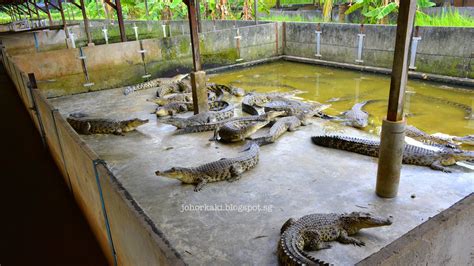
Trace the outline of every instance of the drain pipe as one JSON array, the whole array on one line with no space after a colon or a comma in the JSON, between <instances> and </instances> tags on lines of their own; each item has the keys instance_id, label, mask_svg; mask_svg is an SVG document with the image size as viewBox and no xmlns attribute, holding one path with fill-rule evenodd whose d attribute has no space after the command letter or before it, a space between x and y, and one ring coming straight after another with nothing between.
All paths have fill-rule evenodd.
<instances>
[{"instance_id":1,"label":"drain pipe","mask_svg":"<svg viewBox=\"0 0 474 266\"><path fill-rule=\"evenodd\" d=\"M237 32L235 37L233 38L237 41L236 42L237 58L236 61L237 62L243 61L243 57L242 59L241 56L240 41L242 37L240 34L239 28L236 29Z\"/></svg>"},{"instance_id":2,"label":"drain pipe","mask_svg":"<svg viewBox=\"0 0 474 266\"><path fill-rule=\"evenodd\" d=\"M81 46L79 49L80 54L79 59L81 60L81 64L83 69L83 72L85 76L85 81L87 82L82 85L85 87L90 87L94 85L94 83L89 81L91 80L90 79L87 67L86 60L87 57L85 56L83 52L83 48Z\"/></svg>"},{"instance_id":3,"label":"drain pipe","mask_svg":"<svg viewBox=\"0 0 474 266\"><path fill-rule=\"evenodd\" d=\"M357 55L357 59L354 61L358 63L363 63L362 57L363 45L363 41L365 36L364 31L364 26L362 23L360 27L360 32L358 35L358 44Z\"/></svg>"},{"instance_id":4,"label":"drain pipe","mask_svg":"<svg viewBox=\"0 0 474 266\"><path fill-rule=\"evenodd\" d=\"M135 23L133 23L133 27L132 27L134 31L136 39L136 41L140 40L138 38L138 28Z\"/></svg>"},{"instance_id":5,"label":"drain pipe","mask_svg":"<svg viewBox=\"0 0 474 266\"><path fill-rule=\"evenodd\" d=\"M419 28L417 25L415 28L414 38L413 36L412 40L410 56L410 62L409 69L411 70L415 70L416 68L415 64L417 49L418 44L421 39L421 38L419 35Z\"/></svg>"},{"instance_id":6,"label":"drain pipe","mask_svg":"<svg viewBox=\"0 0 474 266\"><path fill-rule=\"evenodd\" d=\"M317 57L321 57L320 49L321 33L322 33L320 23L318 23L317 26L315 33L316 33L316 52L315 56Z\"/></svg>"},{"instance_id":7,"label":"drain pipe","mask_svg":"<svg viewBox=\"0 0 474 266\"><path fill-rule=\"evenodd\" d=\"M110 43L108 41L108 30L105 24L103 28L104 29L102 29L104 37L105 42L106 44Z\"/></svg>"},{"instance_id":8,"label":"drain pipe","mask_svg":"<svg viewBox=\"0 0 474 266\"><path fill-rule=\"evenodd\" d=\"M416 8L416 0L405 0L400 2L399 11L397 22L397 30L393 64L391 78L390 90L387 114L387 118L383 121L380 146L376 186L376 194L381 197L388 198L396 197L398 191L403 155L405 144L405 132L406 122L403 115L405 87L406 87L408 72L408 55L410 42L410 38L412 33Z\"/></svg>"}]
</instances>

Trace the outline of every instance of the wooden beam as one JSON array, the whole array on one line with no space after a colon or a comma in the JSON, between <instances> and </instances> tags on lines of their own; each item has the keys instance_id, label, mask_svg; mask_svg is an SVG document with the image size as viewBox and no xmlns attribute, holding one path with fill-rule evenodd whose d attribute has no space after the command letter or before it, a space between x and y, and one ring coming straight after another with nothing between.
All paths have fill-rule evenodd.
<instances>
[{"instance_id":1,"label":"wooden beam","mask_svg":"<svg viewBox=\"0 0 474 266\"><path fill-rule=\"evenodd\" d=\"M191 34L191 39L193 58L193 62L194 70L195 72L200 71L202 70L200 54L199 45L199 39L197 27L196 9L195 2L194 0L184 0L185 3L188 7L188 16Z\"/></svg>"},{"instance_id":2,"label":"wooden beam","mask_svg":"<svg viewBox=\"0 0 474 266\"><path fill-rule=\"evenodd\" d=\"M401 0L400 2L397 26L396 39L391 78L389 99L387 117L388 121L401 121L403 118L404 96L408 73L408 55L413 28L416 4L416 0Z\"/></svg>"}]
</instances>

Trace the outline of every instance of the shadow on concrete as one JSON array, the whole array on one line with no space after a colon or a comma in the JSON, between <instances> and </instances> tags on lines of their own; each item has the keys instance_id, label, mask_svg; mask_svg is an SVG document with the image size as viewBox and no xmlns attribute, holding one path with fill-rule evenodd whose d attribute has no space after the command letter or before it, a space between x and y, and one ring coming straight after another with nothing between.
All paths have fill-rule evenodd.
<instances>
[{"instance_id":1,"label":"shadow on concrete","mask_svg":"<svg viewBox=\"0 0 474 266\"><path fill-rule=\"evenodd\" d=\"M0 265L106 265L107 262L91 230L69 191L61 175L48 151L43 147L40 136L18 96L13 84L7 75L2 65L0 65L0 112L1 116L0 129L1 148L0 193L1 206L0 225Z\"/></svg>"}]
</instances>

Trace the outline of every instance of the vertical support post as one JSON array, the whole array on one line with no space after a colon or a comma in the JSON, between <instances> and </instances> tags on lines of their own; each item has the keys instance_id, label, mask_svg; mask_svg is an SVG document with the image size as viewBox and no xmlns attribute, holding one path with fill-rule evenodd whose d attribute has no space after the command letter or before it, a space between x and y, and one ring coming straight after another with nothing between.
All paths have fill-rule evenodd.
<instances>
[{"instance_id":1,"label":"vertical support post","mask_svg":"<svg viewBox=\"0 0 474 266\"><path fill-rule=\"evenodd\" d=\"M43 145L46 147L46 143L45 132L43 125L43 122L41 118L41 114L39 113L33 91L37 89L38 89L37 84L37 82L34 73L28 73L29 85L28 87L30 91L30 94L32 98L32 108L36 115L40 129L40 133L42 140Z\"/></svg>"},{"instance_id":2,"label":"vertical support post","mask_svg":"<svg viewBox=\"0 0 474 266\"><path fill-rule=\"evenodd\" d=\"M254 0L254 13L255 25L259 24L258 23L258 0Z\"/></svg>"},{"instance_id":3,"label":"vertical support post","mask_svg":"<svg viewBox=\"0 0 474 266\"><path fill-rule=\"evenodd\" d=\"M315 32L316 34L316 52L315 56L317 57L321 57L320 49L321 33L322 33L321 28L319 22L317 25L317 28Z\"/></svg>"},{"instance_id":4,"label":"vertical support post","mask_svg":"<svg viewBox=\"0 0 474 266\"><path fill-rule=\"evenodd\" d=\"M412 39L411 47L410 52L410 60L409 69L411 70L415 70L416 68L415 64L417 49L418 43L421 39L421 37L419 35L419 28L420 27L416 26L415 31L415 33Z\"/></svg>"},{"instance_id":5,"label":"vertical support post","mask_svg":"<svg viewBox=\"0 0 474 266\"><path fill-rule=\"evenodd\" d=\"M360 33L358 35L358 42L357 59L355 61L358 63L363 63L362 57L363 45L363 41L365 36L364 31L363 24L361 24L360 31Z\"/></svg>"},{"instance_id":6,"label":"vertical support post","mask_svg":"<svg viewBox=\"0 0 474 266\"><path fill-rule=\"evenodd\" d=\"M83 18L84 25L87 37L88 43L88 45L93 45L92 39L89 27L89 21L87 16L86 11L84 0L80 0L80 6Z\"/></svg>"},{"instance_id":7,"label":"vertical support post","mask_svg":"<svg viewBox=\"0 0 474 266\"><path fill-rule=\"evenodd\" d=\"M394 57L391 78L387 117L383 122L382 128L376 187L376 194L381 197L392 198L396 196L398 191L405 141L405 127L406 123L403 116L404 96L408 73L408 56L410 40L414 22L414 18L416 10L416 0L401 0L399 9Z\"/></svg>"},{"instance_id":8,"label":"vertical support post","mask_svg":"<svg viewBox=\"0 0 474 266\"><path fill-rule=\"evenodd\" d=\"M36 52L39 52L39 44L37 34L37 32L33 32L35 47Z\"/></svg>"},{"instance_id":9,"label":"vertical support post","mask_svg":"<svg viewBox=\"0 0 474 266\"><path fill-rule=\"evenodd\" d=\"M200 12L200 0L196 0L196 10L197 24L198 32L201 33L202 31L201 15Z\"/></svg>"},{"instance_id":10,"label":"vertical support post","mask_svg":"<svg viewBox=\"0 0 474 266\"><path fill-rule=\"evenodd\" d=\"M127 41L125 29L124 25L122 9L120 0L115 0L115 4L117 16L118 21L119 25L121 40L122 42L126 42Z\"/></svg>"},{"instance_id":11,"label":"vertical support post","mask_svg":"<svg viewBox=\"0 0 474 266\"><path fill-rule=\"evenodd\" d=\"M184 1L188 8L188 15L190 28L193 59L193 64L194 70L191 74L191 80L193 100L194 112L196 114L206 112L209 110L207 93L205 73L202 69L202 67L199 46L199 38L197 28L196 8L195 4L195 0L184 0Z\"/></svg>"},{"instance_id":12,"label":"vertical support post","mask_svg":"<svg viewBox=\"0 0 474 266\"><path fill-rule=\"evenodd\" d=\"M63 24L63 28L66 35L67 37L67 24L64 12L63 4L62 4L61 0L59 0L58 3L58 8L60 12Z\"/></svg>"},{"instance_id":13,"label":"vertical support post","mask_svg":"<svg viewBox=\"0 0 474 266\"><path fill-rule=\"evenodd\" d=\"M140 48L139 52L141 55L141 57L144 69L145 74L142 77L142 78L147 79L151 77L151 74L148 73L147 68L145 57L146 50L143 48L143 44L141 40L139 42Z\"/></svg>"},{"instance_id":14,"label":"vertical support post","mask_svg":"<svg viewBox=\"0 0 474 266\"><path fill-rule=\"evenodd\" d=\"M243 59L241 57L240 41L242 36L240 34L239 28L237 28L237 32L235 37L234 38L236 39L236 43L237 57L236 62L242 61Z\"/></svg>"},{"instance_id":15,"label":"vertical support post","mask_svg":"<svg viewBox=\"0 0 474 266\"><path fill-rule=\"evenodd\" d=\"M108 31L106 25L104 25L103 29L102 29L104 37L105 43L108 44L108 33L107 33Z\"/></svg>"},{"instance_id":16,"label":"vertical support post","mask_svg":"<svg viewBox=\"0 0 474 266\"><path fill-rule=\"evenodd\" d=\"M49 2L48 0L44 0L45 7L45 11L47 14L49 21L49 26L53 26L53 22L50 12L49 6Z\"/></svg>"},{"instance_id":17,"label":"vertical support post","mask_svg":"<svg viewBox=\"0 0 474 266\"><path fill-rule=\"evenodd\" d=\"M131 28L133 28L136 39L136 41L140 40L138 38L138 28L135 23L133 23L133 27Z\"/></svg>"}]
</instances>

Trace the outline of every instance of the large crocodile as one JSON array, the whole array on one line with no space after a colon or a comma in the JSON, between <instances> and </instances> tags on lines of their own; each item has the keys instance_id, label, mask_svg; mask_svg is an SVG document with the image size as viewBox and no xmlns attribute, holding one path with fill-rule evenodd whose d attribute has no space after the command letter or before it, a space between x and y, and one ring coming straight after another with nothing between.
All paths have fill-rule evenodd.
<instances>
[{"instance_id":1,"label":"large crocodile","mask_svg":"<svg viewBox=\"0 0 474 266\"><path fill-rule=\"evenodd\" d=\"M235 181L241 178L242 173L255 167L259 160L259 146L255 143L250 143L247 148L240 156L233 158L223 158L217 161L211 162L200 166L187 168L183 167L174 167L168 170L154 172L158 176L163 176L180 180L183 183L192 184L196 184L195 189L196 192L201 190L207 183L227 180L230 182Z\"/></svg>"},{"instance_id":2,"label":"large crocodile","mask_svg":"<svg viewBox=\"0 0 474 266\"><path fill-rule=\"evenodd\" d=\"M246 93L244 89L232 86L222 85L224 84L211 83L207 83L207 89L215 92L219 95L219 91L226 92L232 95L237 97L241 97L245 95Z\"/></svg>"},{"instance_id":3,"label":"large crocodile","mask_svg":"<svg viewBox=\"0 0 474 266\"><path fill-rule=\"evenodd\" d=\"M342 214L328 213L330 214L312 214L304 216L297 220L291 218L281 227L281 235L277 250L278 258L281 265L289 266L298 265L331 265L312 256L307 251L314 251L331 248L331 245L325 242L336 241L343 244L351 244L359 246L365 246L364 242L349 236L358 233L360 229L392 225L391 219L374 216L369 213L353 212L352 213Z\"/></svg>"},{"instance_id":4,"label":"large crocodile","mask_svg":"<svg viewBox=\"0 0 474 266\"><path fill-rule=\"evenodd\" d=\"M452 171L445 166L450 166L456 164L457 161L474 161L474 152L448 149L436 151L408 144L406 143L403 154L403 163L422 166L427 166L434 170L438 170L450 173ZM345 136L324 136L314 136L311 138L314 144L321 146L353 152L368 156L377 157L379 156L379 152L380 142L372 140L356 138Z\"/></svg>"},{"instance_id":5,"label":"large crocodile","mask_svg":"<svg viewBox=\"0 0 474 266\"><path fill-rule=\"evenodd\" d=\"M308 111L303 113L299 113L298 115L283 117L279 119L274 123L270 129L268 134L264 136L258 138L252 139L261 145L273 143L283 134L288 131L295 131L298 127L303 126L308 124L307 120L315 114L313 112Z\"/></svg>"},{"instance_id":6,"label":"large crocodile","mask_svg":"<svg viewBox=\"0 0 474 266\"><path fill-rule=\"evenodd\" d=\"M340 118L343 122L344 125L362 129L366 127L368 125L368 121L369 115L368 113L362 110L362 109L366 104L371 103L376 101L378 100L367 100L369 101L365 101L358 103L356 103L350 110L346 111L341 114Z\"/></svg>"},{"instance_id":7,"label":"large crocodile","mask_svg":"<svg viewBox=\"0 0 474 266\"><path fill-rule=\"evenodd\" d=\"M173 125L179 129L185 128L189 126L196 125L200 125L219 121L223 120L228 119L234 116L234 112L235 106L230 104L222 110L216 111L210 111L201 113L185 118L177 117L173 117L165 120L161 120L161 122Z\"/></svg>"},{"instance_id":8,"label":"large crocodile","mask_svg":"<svg viewBox=\"0 0 474 266\"><path fill-rule=\"evenodd\" d=\"M194 107L192 102L173 102L156 108L155 114L159 117L170 115L170 116L174 116L175 114L194 110ZM219 111L224 109L228 107L230 103L223 101L214 101L208 103L210 112L211 111Z\"/></svg>"},{"instance_id":9,"label":"large crocodile","mask_svg":"<svg viewBox=\"0 0 474 266\"><path fill-rule=\"evenodd\" d=\"M455 102L449 100L423 94L417 93L413 96L424 99L430 102L436 102L444 104L455 107L464 111L465 113L465 117L463 118L470 120L474 119L474 114L472 111L472 107L469 106L461 103Z\"/></svg>"},{"instance_id":10,"label":"large crocodile","mask_svg":"<svg viewBox=\"0 0 474 266\"><path fill-rule=\"evenodd\" d=\"M150 120L146 119L139 119L137 118L125 120L117 120L102 118L96 118L90 117L86 115L78 115L72 114L66 119L68 122L79 134L89 135L90 134L107 134L124 135L124 133L135 130L137 127L146 123Z\"/></svg>"},{"instance_id":11,"label":"large crocodile","mask_svg":"<svg viewBox=\"0 0 474 266\"><path fill-rule=\"evenodd\" d=\"M187 74L179 74L171 78L158 78L154 79L134 85L125 87L123 94L126 95L130 94L136 91L162 86L164 86L168 84L174 84L180 81L181 81L189 75Z\"/></svg>"},{"instance_id":12,"label":"large crocodile","mask_svg":"<svg viewBox=\"0 0 474 266\"><path fill-rule=\"evenodd\" d=\"M157 87L162 83L162 82L161 78L158 78L148 81L134 85L125 87L123 91L124 96L125 95L128 95L136 91L141 90Z\"/></svg>"},{"instance_id":13,"label":"large crocodile","mask_svg":"<svg viewBox=\"0 0 474 266\"><path fill-rule=\"evenodd\" d=\"M242 102L242 110L247 113L253 115L258 115L263 113L263 112L262 108L264 104L269 102L275 99L286 97L294 96L297 92L283 93L274 92L272 93L250 93L245 96Z\"/></svg>"},{"instance_id":14,"label":"large crocodile","mask_svg":"<svg viewBox=\"0 0 474 266\"><path fill-rule=\"evenodd\" d=\"M214 135L213 139L218 140L224 142L233 142L242 141L249 137L260 129L265 126L277 117L286 113L283 111L275 112L277 111L272 111L265 114L261 116L267 118L263 121L244 121L240 120L229 122L224 124L220 127L216 129Z\"/></svg>"},{"instance_id":15,"label":"large crocodile","mask_svg":"<svg viewBox=\"0 0 474 266\"><path fill-rule=\"evenodd\" d=\"M460 147L456 144L447 139L445 139L435 136L430 135L414 126L410 125L409 125L407 126L406 127L405 134L406 136L426 144L442 148L449 148L456 149Z\"/></svg>"},{"instance_id":16,"label":"large crocodile","mask_svg":"<svg viewBox=\"0 0 474 266\"><path fill-rule=\"evenodd\" d=\"M227 119L215 122L208 123L196 125L192 125L181 129L179 129L174 133L177 134L185 134L203 132L209 131L213 131L221 127L225 124L230 122L239 121L239 123L249 123L257 121L267 121L267 117L266 113L261 115L249 116L238 117L234 117Z\"/></svg>"},{"instance_id":17,"label":"large crocodile","mask_svg":"<svg viewBox=\"0 0 474 266\"><path fill-rule=\"evenodd\" d=\"M474 146L474 135L468 135L460 137L456 136L452 138L453 141L460 142L462 144Z\"/></svg>"},{"instance_id":18,"label":"large crocodile","mask_svg":"<svg viewBox=\"0 0 474 266\"><path fill-rule=\"evenodd\" d=\"M331 106L328 104L321 104L316 102L312 103L308 103L297 100L279 97L268 102L263 105L265 112L272 111L285 111L285 116L296 116L310 112L314 115L325 119L333 119L333 117L327 115L321 112Z\"/></svg>"}]
</instances>

